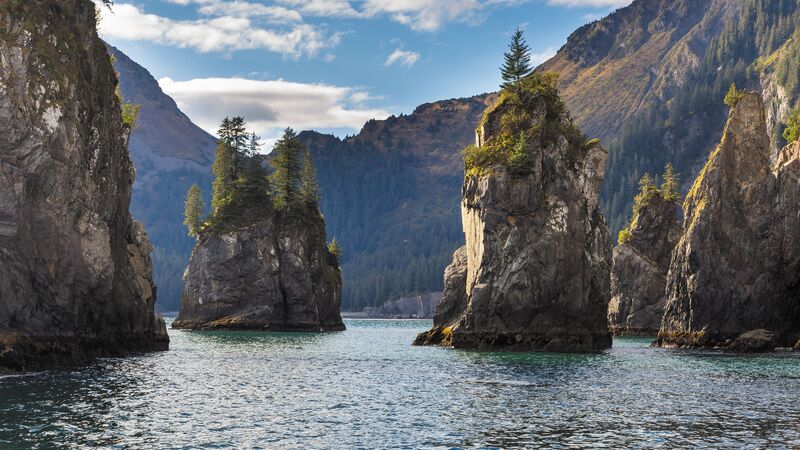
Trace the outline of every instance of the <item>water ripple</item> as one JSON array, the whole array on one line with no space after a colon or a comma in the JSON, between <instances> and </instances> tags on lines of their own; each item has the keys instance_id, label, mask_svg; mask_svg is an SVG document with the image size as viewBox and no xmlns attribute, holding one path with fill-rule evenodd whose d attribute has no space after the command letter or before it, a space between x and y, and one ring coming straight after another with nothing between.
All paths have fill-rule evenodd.
<instances>
[{"instance_id":1,"label":"water ripple","mask_svg":"<svg viewBox=\"0 0 800 450\"><path fill-rule=\"evenodd\" d=\"M469 352L447 349L410 347L414 335L430 326L428 321L349 320L346 332L317 335L303 334L171 332L171 351L122 359L104 359L85 367L0 378L0 448L400 448L500 447L505 448L686 448L693 447L800 448L800 359L795 353L750 357L651 349L647 338L615 339L615 349L601 354L579 355Z\"/></svg>"}]
</instances>

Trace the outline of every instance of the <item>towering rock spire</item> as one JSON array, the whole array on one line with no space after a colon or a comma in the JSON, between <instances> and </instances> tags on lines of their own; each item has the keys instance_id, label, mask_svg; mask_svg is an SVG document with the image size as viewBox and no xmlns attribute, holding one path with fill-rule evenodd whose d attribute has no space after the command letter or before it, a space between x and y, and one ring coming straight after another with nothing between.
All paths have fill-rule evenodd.
<instances>
[{"instance_id":1,"label":"towering rock spire","mask_svg":"<svg viewBox=\"0 0 800 450\"><path fill-rule=\"evenodd\" d=\"M668 301L657 344L666 347L724 347L736 350L763 350L792 345L800 338L800 218L797 213L800 208L800 161L796 143L783 149L777 165L770 167L770 146L763 103L759 94L747 93L732 110L721 141L696 180L685 201L685 231L674 252L667 282Z\"/></svg>"},{"instance_id":2,"label":"towering rock spire","mask_svg":"<svg viewBox=\"0 0 800 450\"><path fill-rule=\"evenodd\" d=\"M133 221L128 210L134 173L127 147L131 124L124 124L115 90L118 82L105 46L95 32L95 4L88 0L0 2L0 157L0 368L23 370L53 363L78 361L96 355L116 355L128 351L166 349L169 343L163 319L154 317L156 291L152 281L151 246L141 225Z\"/></svg>"},{"instance_id":3,"label":"towering rock spire","mask_svg":"<svg viewBox=\"0 0 800 450\"><path fill-rule=\"evenodd\" d=\"M556 351L592 351L611 347L606 317L609 294L610 251L608 234L604 220L598 209L598 191L602 181L607 152L595 141L588 142L576 128L558 96L554 79L536 74L517 89L502 93L494 105L488 109L477 131L476 147L466 150L467 173L463 183L462 219L467 246L455 253L453 262L446 272L444 297L438 307L433 329L417 337L416 344L435 344L466 348Z\"/></svg>"}]
</instances>

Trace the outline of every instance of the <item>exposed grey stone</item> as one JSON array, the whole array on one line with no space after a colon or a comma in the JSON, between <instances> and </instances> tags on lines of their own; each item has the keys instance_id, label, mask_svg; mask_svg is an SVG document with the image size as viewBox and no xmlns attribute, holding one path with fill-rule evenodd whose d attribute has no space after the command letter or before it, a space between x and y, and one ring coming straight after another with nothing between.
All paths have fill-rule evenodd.
<instances>
[{"instance_id":1,"label":"exposed grey stone","mask_svg":"<svg viewBox=\"0 0 800 450\"><path fill-rule=\"evenodd\" d=\"M89 0L35 1L0 3L0 369L25 370L52 364L78 362L97 355L119 355L125 352L167 349L168 338L163 320L154 316L156 293L152 280L151 247L143 228L132 220L128 210L134 174L127 147L129 128L122 123L119 102L114 92L117 82L106 48L95 32L95 5Z\"/></svg>"},{"instance_id":2,"label":"exposed grey stone","mask_svg":"<svg viewBox=\"0 0 800 450\"><path fill-rule=\"evenodd\" d=\"M686 215L683 235L674 251L667 283L668 302L656 345L667 347L727 347L745 332L762 329L774 335L771 347L791 347L800 336L800 173L798 142L783 149L774 166L770 167L770 147L763 104L759 95L748 92L732 111L721 142L696 180L684 204Z\"/></svg>"},{"instance_id":3,"label":"exposed grey stone","mask_svg":"<svg viewBox=\"0 0 800 450\"><path fill-rule=\"evenodd\" d=\"M336 258L327 250L324 222L319 218L310 223L308 219L290 218L276 213L247 226L219 234L205 232L199 236L184 276L184 288L179 316L173 323L173 328L196 329L240 329L286 331L336 331L345 329L340 315L341 293L341 274Z\"/></svg>"},{"instance_id":4,"label":"exposed grey stone","mask_svg":"<svg viewBox=\"0 0 800 450\"><path fill-rule=\"evenodd\" d=\"M630 227L630 238L614 248L611 278L611 299L608 312L609 326L614 335L631 335L654 336L658 333L666 302L665 288L671 253L680 236L681 230L676 210L678 206L658 195L647 204L642 206Z\"/></svg>"},{"instance_id":5,"label":"exposed grey stone","mask_svg":"<svg viewBox=\"0 0 800 450\"><path fill-rule=\"evenodd\" d=\"M552 351L594 351L611 347L611 339L606 318L609 295L610 250L608 232L603 218L598 209L598 194L604 171L607 153L599 144L575 145L569 143L564 132L573 128L567 112L554 119L558 123L547 123L545 99L539 96L527 112L531 119L528 151L531 156L531 174L514 176L504 167L497 165L479 175L468 174L463 183L462 220L467 246L455 253L453 262L446 272L444 296L437 310L433 329L417 337L416 344L436 344L463 348ZM500 128L501 119L508 105L502 101L490 109L477 134L476 143L486 145ZM554 139L543 139L543 128L560 130Z\"/></svg>"}]
</instances>

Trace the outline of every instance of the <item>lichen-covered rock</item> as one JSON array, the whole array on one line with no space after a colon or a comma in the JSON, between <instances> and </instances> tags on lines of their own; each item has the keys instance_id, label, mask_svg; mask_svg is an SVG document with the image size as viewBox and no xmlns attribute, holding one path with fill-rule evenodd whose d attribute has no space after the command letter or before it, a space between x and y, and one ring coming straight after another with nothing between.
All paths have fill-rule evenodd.
<instances>
[{"instance_id":1,"label":"lichen-covered rock","mask_svg":"<svg viewBox=\"0 0 800 450\"><path fill-rule=\"evenodd\" d=\"M758 350L792 346L800 336L800 215L800 161L796 143L785 148L774 167L770 167L770 147L763 104L759 95L748 92L732 111L721 142L696 180L685 201L686 216L683 235L674 251L667 283L668 302L656 345L666 347L721 347L733 349L754 349L749 345L731 345L737 340L758 329L773 336L772 343Z\"/></svg>"},{"instance_id":2,"label":"lichen-covered rock","mask_svg":"<svg viewBox=\"0 0 800 450\"><path fill-rule=\"evenodd\" d=\"M104 45L95 32L95 5L89 0L42 1L38 0L0 2L0 369L24 370L52 364L78 362L97 355L119 355L125 352L166 349L169 341L163 320L154 316L156 293L152 280L151 247L142 226L132 220L128 210L134 173L127 147L129 127L123 124L115 91L117 80Z\"/></svg>"},{"instance_id":3,"label":"lichen-covered rock","mask_svg":"<svg viewBox=\"0 0 800 450\"><path fill-rule=\"evenodd\" d=\"M537 92L526 92L523 110L513 104L513 97L504 94L488 111L477 133L477 155L489 154L509 141L502 134L510 122L521 124L526 162L523 167L495 163L478 171L469 168L463 184L462 221L466 239L465 249L457 251L445 279L447 286L432 329L418 337L416 343L445 345L462 348L551 351L594 351L611 347L611 340L606 317L609 295L610 249L607 228L598 208L598 192L603 177L607 153L597 142L587 142L573 126L570 118L556 94L546 88Z\"/></svg>"},{"instance_id":4,"label":"lichen-covered rock","mask_svg":"<svg viewBox=\"0 0 800 450\"><path fill-rule=\"evenodd\" d=\"M199 236L184 276L184 288L179 315L173 323L173 328L210 330L221 329L288 331L337 331L345 329L340 315L341 293L341 274L336 257L329 252L326 243L325 226L321 216L315 219L292 217L272 212L251 224L218 233L214 231L204 232Z\"/></svg>"},{"instance_id":5,"label":"lichen-covered rock","mask_svg":"<svg viewBox=\"0 0 800 450\"><path fill-rule=\"evenodd\" d=\"M613 335L627 335L655 336L659 330L666 302L665 288L671 253L680 236L681 230L675 202L658 195L640 208L630 227L630 237L615 247L613 253L613 265L611 273L611 299L608 312L609 325Z\"/></svg>"}]
</instances>

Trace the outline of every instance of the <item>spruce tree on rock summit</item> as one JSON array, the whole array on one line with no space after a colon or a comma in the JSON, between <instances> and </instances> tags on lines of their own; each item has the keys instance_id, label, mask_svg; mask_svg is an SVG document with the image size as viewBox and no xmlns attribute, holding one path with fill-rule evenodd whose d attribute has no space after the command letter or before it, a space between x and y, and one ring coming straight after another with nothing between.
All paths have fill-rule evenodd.
<instances>
[{"instance_id":1,"label":"spruce tree on rock summit","mask_svg":"<svg viewBox=\"0 0 800 450\"><path fill-rule=\"evenodd\" d=\"M299 204L302 164L300 159L304 146L297 136L296 132L290 128L286 128L283 136L276 144L273 151L274 155L271 162L275 170L271 177L273 192L273 200L276 208L280 210L295 207Z\"/></svg>"},{"instance_id":2,"label":"spruce tree on rock summit","mask_svg":"<svg viewBox=\"0 0 800 450\"><path fill-rule=\"evenodd\" d=\"M306 149L304 157L303 166L301 177L300 190L300 195L303 202L307 207L313 209L318 208L319 196L319 184L317 180L317 175L310 150Z\"/></svg>"},{"instance_id":3,"label":"spruce tree on rock summit","mask_svg":"<svg viewBox=\"0 0 800 450\"><path fill-rule=\"evenodd\" d=\"M504 53L504 63L501 67L501 74L504 82L500 85L504 89L513 89L526 76L531 73L532 69L530 61L530 49L526 43L522 31L518 26L515 30L512 36L508 52Z\"/></svg>"},{"instance_id":4,"label":"spruce tree on rock summit","mask_svg":"<svg viewBox=\"0 0 800 450\"><path fill-rule=\"evenodd\" d=\"M205 205L202 197L202 193L200 188L197 184L193 184L188 191L185 199L184 222L188 229L189 236L197 236L201 228L205 211Z\"/></svg>"}]
</instances>

